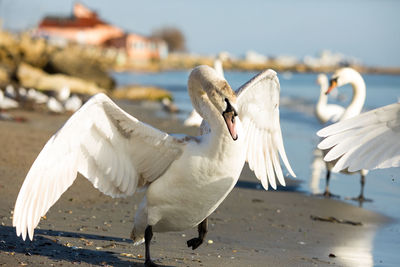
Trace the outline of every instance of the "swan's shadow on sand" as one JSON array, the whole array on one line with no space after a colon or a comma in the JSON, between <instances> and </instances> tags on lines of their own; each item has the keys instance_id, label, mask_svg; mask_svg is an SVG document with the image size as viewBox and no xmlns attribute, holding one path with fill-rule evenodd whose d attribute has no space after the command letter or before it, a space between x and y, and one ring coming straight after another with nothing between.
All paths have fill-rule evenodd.
<instances>
[{"instance_id":1,"label":"swan's shadow on sand","mask_svg":"<svg viewBox=\"0 0 400 267\"><path fill-rule=\"evenodd\" d=\"M35 231L35 236L33 241L24 241L19 237L16 236L14 227L6 226L0 226L0 251L9 252L13 252L29 256L38 255L43 256L55 261L68 261L72 263L78 263L83 262L94 265L131 266L143 266L144 262L144 259L134 258L129 258L129 260L125 260L118 257L118 253L106 249L99 250L84 248L69 247L56 240L61 237L67 237L79 239L94 240L100 240L112 242L112 244L117 242L126 244L126 253L133 253L129 247L133 248L133 243L130 239L126 239L115 237L110 237L98 235L60 231L37 229Z\"/></svg>"}]
</instances>

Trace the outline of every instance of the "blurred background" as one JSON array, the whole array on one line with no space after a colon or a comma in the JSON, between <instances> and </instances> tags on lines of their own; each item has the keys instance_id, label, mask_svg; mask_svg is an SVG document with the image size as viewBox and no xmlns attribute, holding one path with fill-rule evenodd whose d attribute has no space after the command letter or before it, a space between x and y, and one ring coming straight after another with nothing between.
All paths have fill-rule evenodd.
<instances>
[{"instance_id":1,"label":"blurred background","mask_svg":"<svg viewBox=\"0 0 400 267\"><path fill-rule=\"evenodd\" d=\"M400 2L393 0L373 1L375 0L325 1L309 0L300 2L291 0L277 1L251 1L244 3L235 3L225 0L220 1L186 2L177 0L169 1L115 1L111 4L107 1L84 0L80 2L97 14L98 18L107 24L117 27L125 33L133 33L148 37L156 35L166 28L174 28L182 34L182 44L169 49L204 55L216 55L221 52L226 52L234 58L243 57L252 52L261 62L261 55L268 58L287 57L287 61L311 63L313 57L332 56L331 60L340 60L372 66L400 67L400 56L397 51L400 44L400 19L397 14L400 9ZM15 32L37 29L46 17L64 19L73 17L74 4L79 2L65 0L61 1L37 0L28 1L16 0L0 0L0 7L3 29Z\"/></svg>"},{"instance_id":2,"label":"blurred background","mask_svg":"<svg viewBox=\"0 0 400 267\"><path fill-rule=\"evenodd\" d=\"M315 83L318 73L330 74L340 67L351 66L362 74L368 90L363 111L398 102L400 95L400 2L395 0L303 1L286 0L280 1L248 1L240 3L225 0L217 1L125 1L87 0L83 1L17 0L0 0L0 87L5 95L17 101L14 107L57 113L76 110L91 94L104 91L116 99L143 100L162 106L159 116L185 121L192 109L186 85L190 69L200 64L214 65L216 61L221 62L225 77L235 90L262 69L271 68L276 70L281 83L281 123L285 146L290 162L300 181L294 190L311 195L323 191L325 184L325 168L316 170L314 151L319 140L315 133L323 127L313 113L320 94L320 86ZM394 218L394 222L379 230L373 238L363 243L370 259L369 265L378 265L383 260L387 267L399 263L400 235L400 168L370 171L367 177L365 195L375 201L364 203L363 207ZM331 191L347 197L359 194L359 175L349 176L334 173L331 183ZM329 99L331 103L346 106L350 103L353 93L351 85L339 89L336 97ZM49 100L38 101L26 91L31 88L55 100L51 104ZM68 110L65 101L73 96L78 97L81 103ZM13 113L1 112L3 118L12 119ZM341 198L354 206L358 203ZM59 92L67 92L64 99Z\"/></svg>"}]
</instances>

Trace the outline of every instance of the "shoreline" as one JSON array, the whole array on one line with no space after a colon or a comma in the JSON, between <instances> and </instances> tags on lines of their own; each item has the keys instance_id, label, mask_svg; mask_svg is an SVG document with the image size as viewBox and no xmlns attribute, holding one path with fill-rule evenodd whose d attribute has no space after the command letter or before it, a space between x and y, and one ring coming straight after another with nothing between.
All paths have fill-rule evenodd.
<instances>
[{"instance_id":1,"label":"shoreline","mask_svg":"<svg viewBox=\"0 0 400 267\"><path fill-rule=\"evenodd\" d=\"M183 232L155 233L152 247L152 257L163 266L258 266L267 264L273 266L308 266L312 265L325 266L331 265L350 266L361 263L365 266L373 265L372 246L376 231L389 223L391 219L383 215L347 204L341 201L314 197L303 193L288 191L271 191L257 190L236 186L216 211L210 217L210 228L204 244L194 251L186 247L186 240L197 234L196 229L190 229ZM34 241L23 242L15 233L10 214L25 175L44 144L67 119L69 115L52 115L42 111L13 110L8 113L28 118L26 123L0 121L1 162L0 169L0 190L2 194L0 209L1 218L0 235L0 264L11 265L57 265L70 266L80 263L84 266L143 266L144 246L134 246L129 239L134 212L140 202L141 194L124 199L113 199L104 195L96 189L84 178L78 177L74 183L50 210L36 231ZM159 105L148 105L144 102L117 101L118 105L137 118L164 131L185 133L195 135L198 129L184 127L177 117L157 116L161 109ZM310 216L331 217L363 223L359 226L312 220ZM259 183L251 171L246 167L240 178L240 182Z\"/></svg>"}]
</instances>

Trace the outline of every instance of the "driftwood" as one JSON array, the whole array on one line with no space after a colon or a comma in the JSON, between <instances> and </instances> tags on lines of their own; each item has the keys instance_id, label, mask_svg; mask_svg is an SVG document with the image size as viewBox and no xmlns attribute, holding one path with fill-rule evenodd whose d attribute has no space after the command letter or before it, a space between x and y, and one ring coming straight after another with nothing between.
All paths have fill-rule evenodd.
<instances>
[{"instance_id":1,"label":"driftwood","mask_svg":"<svg viewBox=\"0 0 400 267\"><path fill-rule=\"evenodd\" d=\"M17 72L17 76L22 86L29 88L30 87L40 90L46 91L47 90L52 90L56 91L68 85L72 93L77 93L81 94L92 95L101 92L106 92L106 90L99 87L93 82L86 81L82 79L62 74L49 74L40 69L31 66L25 63L21 63L18 68Z\"/></svg>"},{"instance_id":2,"label":"driftwood","mask_svg":"<svg viewBox=\"0 0 400 267\"><path fill-rule=\"evenodd\" d=\"M357 222L348 220L338 219L332 216L328 217L322 217L318 216L310 215L310 218L315 221L319 221L335 223L346 224L357 226L362 226L362 224L361 222Z\"/></svg>"},{"instance_id":3,"label":"driftwood","mask_svg":"<svg viewBox=\"0 0 400 267\"><path fill-rule=\"evenodd\" d=\"M157 87L145 86L124 86L126 87L121 87L116 89L111 92L111 96L114 98L118 99L141 100L145 100L158 101L166 98L168 99L172 99L172 96L170 92L166 90Z\"/></svg>"}]
</instances>

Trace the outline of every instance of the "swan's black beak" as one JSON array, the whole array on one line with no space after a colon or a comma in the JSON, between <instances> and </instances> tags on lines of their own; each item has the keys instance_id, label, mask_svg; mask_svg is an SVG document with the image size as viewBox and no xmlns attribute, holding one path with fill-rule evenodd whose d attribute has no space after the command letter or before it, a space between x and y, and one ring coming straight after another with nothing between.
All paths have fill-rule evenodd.
<instances>
[{"instance_id":1,"label":"swan's black beak","mask_svg":"<svg viewBox=\"0 0 400 267\"><path fill-rule=\"evenodd\" d=\"M334 78L330 80L329 83L329 87L325 94L328 95L333 89L337 87L337 78Z\"/></svg>"},{"instance_id":2,"label":"swan's black beak","mask_svg":"<svg viewBox=\"0 0 400 267\"><path fill-rule=\"evenodd\" d=\"M235 118L237 115L237 114L236 110L235 110L227 99L225 99L227 106L226 110L222 113L223 116L230 134L234 141L236 141L238 137L238 135L236 129L236 123Z\"/></svg>"}]
</instances>

